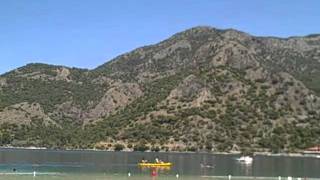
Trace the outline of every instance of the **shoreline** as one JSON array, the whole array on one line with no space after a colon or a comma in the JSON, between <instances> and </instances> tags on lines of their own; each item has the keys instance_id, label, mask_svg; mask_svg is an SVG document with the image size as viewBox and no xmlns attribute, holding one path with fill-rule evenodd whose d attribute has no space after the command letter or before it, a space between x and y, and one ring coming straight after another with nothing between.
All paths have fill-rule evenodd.
<instances>
[{"instance_id":1,"label":"shoreline","mask_svg":"<svg viewBox=\"0 0 320 180\"><path fill-rule=\"evenodd\" d=\"M32 146L28 147L22 147L4 146L0 146L0 150L10 150L8 149L17 150L38 150L59 151L82 151L103 152L130 152L151 153L163 153L192 154L203 154L224 155L241 155L241 151L225 152L211 152L199 151L195 152L185 151L160 151L156 152L148 150L149 151L136 151L125 149L120 151L110 150L90 149L57 149L42 147L36 147ZM255 152L254 151L253 156L270 156L275 157L279 156L284 157L313 157L320 158L320 153L315 152L311 152L305 151L306 152L298 153L277 153L277 154L269 152Z\"/></svg>"}]
</instances>

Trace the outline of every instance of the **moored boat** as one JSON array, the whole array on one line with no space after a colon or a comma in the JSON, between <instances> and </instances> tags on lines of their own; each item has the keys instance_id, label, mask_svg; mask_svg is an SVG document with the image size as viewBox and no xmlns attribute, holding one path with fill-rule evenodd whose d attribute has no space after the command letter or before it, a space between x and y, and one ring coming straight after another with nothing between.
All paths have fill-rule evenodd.
<instances>
[{"instance_id":1,"label":"moored boat","mask_svg":"<svg viewBox=\"0 0 320 180\"><path fill-rule=\"evenodd\" d=\"M253 162L253 158L249 156L241 156L241 157L237 159L240 163L249 164L251 164Z\"/></svg>"}]
</instances>

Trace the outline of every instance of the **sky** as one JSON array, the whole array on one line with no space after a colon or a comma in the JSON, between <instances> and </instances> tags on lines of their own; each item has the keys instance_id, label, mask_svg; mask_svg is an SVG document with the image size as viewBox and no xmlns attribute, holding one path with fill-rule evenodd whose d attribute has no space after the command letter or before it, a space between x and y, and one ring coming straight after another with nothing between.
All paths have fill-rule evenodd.
<instances>
[{"instance_id":1,"label":"sky","mask_svg":"<svg viewBox=\"0 0 320 180\"><path fill-rule=\"evenodd\" d=\"M35 62L91 69L104 63L121 54L142 46L153 44L165 39L176 33L195 26L205 25L220 28L234 28L258 36L273 36L286 37L320 33L320 0L314 0L89 0L0 0L0 74L4 73L27 64Z\"/></svg>"}]
</instances>

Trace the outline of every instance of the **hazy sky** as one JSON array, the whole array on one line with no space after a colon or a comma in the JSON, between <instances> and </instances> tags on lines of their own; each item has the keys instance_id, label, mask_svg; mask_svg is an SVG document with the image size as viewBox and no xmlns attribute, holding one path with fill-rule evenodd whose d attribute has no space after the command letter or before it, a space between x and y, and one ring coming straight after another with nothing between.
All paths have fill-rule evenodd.
<instances>
[{"instance_id":1,"label":"hazy sky","mask_svg":"<svg viewBox=\"0 0 320 180\"><path fill-rule=\"evenodd\" d=\"M0 74L31 62L38 62L86 68L93 68L123 53L144 45L152 44L167 38L173 34L191 27L201 25L207 25L219 28L235 28L256 35L280 36L284 37L296 35L304 35L314 33L320 33L320 0L112 0L0 0Z\"/></svg>"}]
</instances>

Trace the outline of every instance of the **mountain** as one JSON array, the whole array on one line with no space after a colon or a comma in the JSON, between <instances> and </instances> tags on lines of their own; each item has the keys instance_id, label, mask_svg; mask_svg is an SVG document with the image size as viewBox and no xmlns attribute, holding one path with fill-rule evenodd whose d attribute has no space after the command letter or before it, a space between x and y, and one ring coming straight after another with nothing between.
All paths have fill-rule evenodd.
<instances>
[{"instance_id":1,"label":"mountain","mask_svg":"<svg viewBox=\"0 0 320 180\"><path fill-rule=\"evenodd\" d=\"M29 64L0 76L0 138L2 145L23 146L43 146L53 148L90 148L111 149L124 145L127 149L146 150L195 151L199 150L220 151L277 151L295 152L319 143L320 125L320 35L312 35L301 37L278 38L274 37L258 37L232 29L221 30L209 27L196 27L176 34L158 44L142 47L119 56L108 62L92 70L72 68L42 64Z\"/></svg>"}]
</instances>

